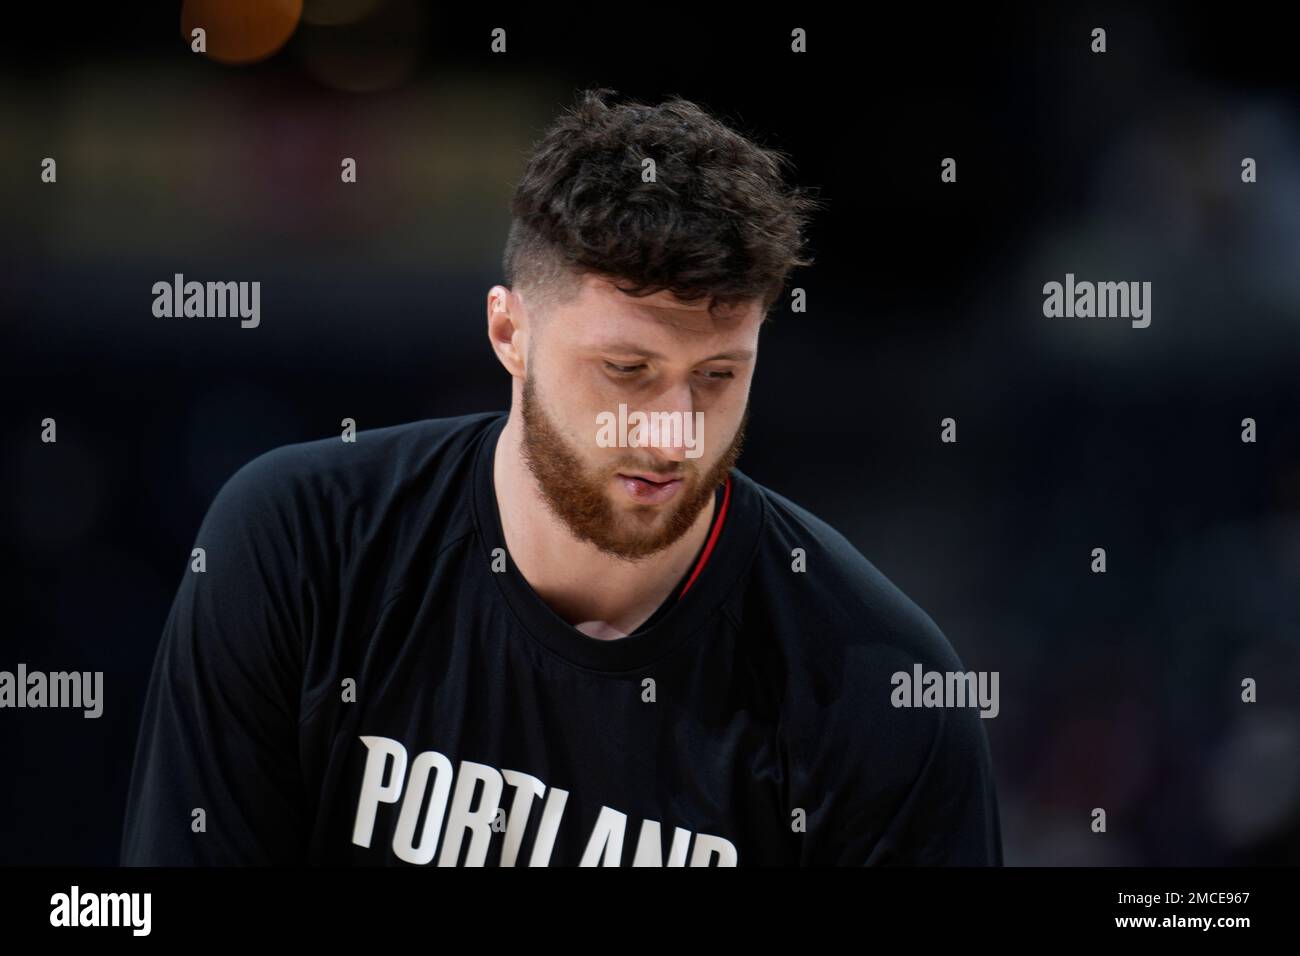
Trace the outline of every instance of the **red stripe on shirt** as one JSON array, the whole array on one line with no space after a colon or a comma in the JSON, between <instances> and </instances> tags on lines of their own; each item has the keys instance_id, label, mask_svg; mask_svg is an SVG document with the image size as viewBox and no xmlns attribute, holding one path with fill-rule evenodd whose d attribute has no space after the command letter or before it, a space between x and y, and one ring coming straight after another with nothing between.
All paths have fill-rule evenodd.
<instances>
[{"instance_id":1,"label":"red stripe on shirt","mask_svg":"<svg viewBox=\"0 0 1300 956\"><path fill-rule=\"evenodd\" d=\"M718 514L701 555L697 563L681 593L679 599L687 593L702 571L710 556L718 538L727 512L731 490L731 479L729 475L725 483L723 499Z\"/></svg>"}]
</instances>

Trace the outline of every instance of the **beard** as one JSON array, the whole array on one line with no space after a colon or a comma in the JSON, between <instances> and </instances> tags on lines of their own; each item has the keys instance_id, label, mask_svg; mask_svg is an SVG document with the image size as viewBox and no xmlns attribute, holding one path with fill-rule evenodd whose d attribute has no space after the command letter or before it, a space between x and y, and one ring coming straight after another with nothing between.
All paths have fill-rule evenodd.
<instances>
[{"instance_id":1,"label":"beard","mask_svg":"<svg viewBox=\"0 0 1300 956\"><path fill-rule=\"evenodd\" d=\"M740 456L749 411L747 404L736 433L722 457L701 476L690 458L678 464L672 475L684 479L677 499L662 508L637 504L622 512L610 501L610 481L619 470L663 472L668 468L662 461L639 462L629 458L594 469L584 465L582 458L551 419L537 396L532 375L524 379L522 393L523 455L549 509L578 540L588 542L606 554L625 560L639 560L663 550L686 535Z\"/></svg>"}]
</instances>

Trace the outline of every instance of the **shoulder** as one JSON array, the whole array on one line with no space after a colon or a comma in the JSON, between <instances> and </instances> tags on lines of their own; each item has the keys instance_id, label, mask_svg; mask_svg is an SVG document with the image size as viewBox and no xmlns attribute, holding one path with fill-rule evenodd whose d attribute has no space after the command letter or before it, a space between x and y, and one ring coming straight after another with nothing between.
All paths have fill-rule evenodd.
<instances>
[{"instance_id":1,"label":"shoulder","mask_svg":"<svg viewBox=\"0 0 1300 956\"><path fill-rule=\"evenodd\" d=\"M913 675L918 664L923 672L961 672L964 666L952 644L931 616L829 523L775 491L755 485L764 500L763 528L754 564L736 608L749 648L763 648L768 676L779 687L783 729L802 752L822 754L835 765L852 766L856 754L862 768L888 766L898 771L900 781L913 778L950 716L937 709L920 710L895 706L898 673Z\"/></svg>"},{"instance_id":2,"label":"shoulder","mask_svg":"<svg viewBox=\"0 0 1300 956\"><path fill-rule=\"evenodd\" d=\"M454 417L431 418L378 428L356 431L349 441L340 436L281 445L257 455L234 473L226 484L237 490L286 488L307 483L323 491L357 490L369 484L440 466L455 466L469 452L484 429L502 414L493 412Z\"/></svg>"},{"instance_id":3,"label":"shoulder","mask_svg":"<svg viewBox=\"0 0 1300 956\"><path fill-rule=\"evenodd\" d=\"M459 491L466 483L476 439L502 414L497 412L427 419L356 432L348 442L340 436L281 445L259 454L235 471L221 487L211 507L223 513L244 512L313 513L332 506L358 512L389 508L414 492Z\"/></svg>"},{"instance_id":4,"label":"shoulder","mask_svg":"<svg viewBox=\"0 0 1300 956\"><path fill-rule=\"evenodd\" d=\"M751 622L745 638L756 632L767 651L767 673L779 687L781 733L791 758L792 794L819 807L818 827L835 839L810 844L810 859L985 863L1001 857L989 747L980 711L972 699L915 703L915 696L899 694L900 682L912 681L916 673L943 673L945 681L967 674L958 653L931 616L830 524L776 492L756 486L764 501L763 532L740 612ZM991 690L996 715L996 672L979 685L979 701ZM791 553L802 550L802 564Z\"/></svg>"},{"instance_id":5,"label":"shoulder","mask_svg":"<svg viewBox=\"0 0 1300 956\"><path fill-rule=\"evenodd\" d=\"M463 537L472 527L472 509L466 506L472 488L473 462L479 439L502 413L484 413L458 417L427 419L355 433L355 442L336 437L277 446L252 458L225 481L209 505L198 534L198 545L227 552L235 545L269 570L309 577L316 582L341 581L363 568L374 567L377 578L391 584L405 573L405 564L427 544L437 551L443 543Z\"/></svg>"},{"instance_id":6,"label":"shoulder","mask_svg":"<svg viewBox=\"0 0 1300 956\"><path fill-rule=\"evenodd\" d=\"M883 668L920 663L928 669L960 669L960 661L948 639L930 615L832 525L785 496L745 478L763 501L763 529L746 599L746 614L762 614L788 630L783 637L792 659L801 659L805 666L823 671L828 678L863 679Z\"/></svg>"}]
</instances>

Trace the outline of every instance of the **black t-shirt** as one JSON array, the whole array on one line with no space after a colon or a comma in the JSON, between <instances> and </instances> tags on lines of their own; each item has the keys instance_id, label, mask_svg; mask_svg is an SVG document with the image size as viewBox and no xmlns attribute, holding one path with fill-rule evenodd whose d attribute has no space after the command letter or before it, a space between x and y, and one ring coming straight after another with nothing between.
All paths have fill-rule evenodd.
<instances>
[{"instance_id":1,"label":"black t-shirt","mask_svg":"<svg viewBox=\"0 0 1300 956\"><path fill-rule=\"evenodd\" d=\"M490 413L418 422L273 449L240 468L215 497L195 539L205 564L186 569L154 663L129 793L121 860L128 865L244 864L639 865L1002 864L1001 835L987 740L976 708L894 707L892 673L964 668L935 623L826 523L733 468L720 530L699 572L636 633L614 640L592 639L554 614L517 571L504 545L492 478L492 454L506 415Z\"/></svg>"}]
</instances>

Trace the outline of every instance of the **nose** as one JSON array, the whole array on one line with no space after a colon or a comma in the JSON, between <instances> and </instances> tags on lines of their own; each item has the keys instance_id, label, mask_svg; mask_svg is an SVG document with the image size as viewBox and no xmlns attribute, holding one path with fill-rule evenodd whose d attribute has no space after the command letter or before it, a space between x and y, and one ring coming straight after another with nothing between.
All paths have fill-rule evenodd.
<instances>
[{"instance_id":1,"label":"nose","mask_svg":"<svg viewBox=\"0 0 1300 956\"><path fill-rule=\"evenodd\" d=\"M686 458L684 443L680 442L672 445L662 445L654 447L652 450L656 458L662 462L676 464L684 461Z\"/></svg>"},{"instance_id":2,"label":"nose","mask_svg":"<svg viewBox=\"0 0 1300 956\"><path fill-rule=\"evenodd\" d=\"M690 386L682 385L664 393L651 416L651 451L660 461L676 464L698 456L699 443L702 439L697 423Z\"/></svg>"}]
</instances>

